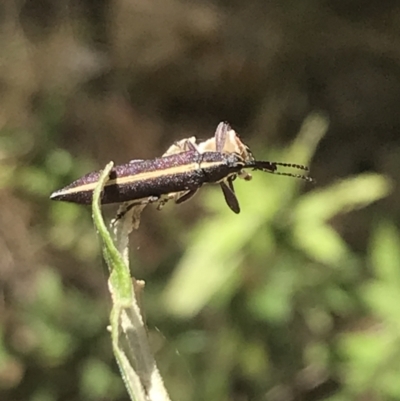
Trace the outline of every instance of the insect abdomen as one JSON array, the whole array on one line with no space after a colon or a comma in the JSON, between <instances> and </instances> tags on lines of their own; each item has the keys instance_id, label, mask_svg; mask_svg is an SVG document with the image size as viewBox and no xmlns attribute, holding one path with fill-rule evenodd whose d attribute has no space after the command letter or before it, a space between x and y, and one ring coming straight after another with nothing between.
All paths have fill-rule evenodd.
<instances>
[{"instance_id":1,"label":"insect abdomen","mask_svg":"<svg viewBox=\"0 0 400 401\"><path fill-rule=\"evenodd\" d=\"M197 188L203 184L205 180L203 171L199 167L199 153L192 151L182 153L152 160L147 160L133 161L127 164L117 166L110 172L110 179L106 184L101 199L101 203L105 204L110 203L117 203L149 197L165 195L170 193L184 191ZM85 204L91 204L93 192L97 184L99 177L99 172L94 172L88 174L62 189L53 193L50 199Z\"/></svg>"}]
</instances>

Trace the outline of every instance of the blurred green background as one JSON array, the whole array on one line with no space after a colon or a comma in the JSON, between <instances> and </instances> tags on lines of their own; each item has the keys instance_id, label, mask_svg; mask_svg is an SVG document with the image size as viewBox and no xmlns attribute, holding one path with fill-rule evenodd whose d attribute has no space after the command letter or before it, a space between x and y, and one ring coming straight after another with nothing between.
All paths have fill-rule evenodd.
<instances>
[{"instance_id":1,"label":"blurred green background","mask_svg":"<svg viewBox=\"0 0 400 401\"><path fill-rule=\"evenodd\" d=\"M400 206L399 200L400 160L400 2L393 0L255 0L243 1L113 0L8 0L0 3L0 380L0 401L128 400L112 355L107 323L110 306L106 274L89 208L49 201L49 194L91 170L103 168L110 159L120 164L135 158L151 158L161 155L173 141L190 136L210 138L221 119L230 122L259 159L309 164L318 185L256 172L252 181L235 183L242 212L235 216L227 207L218 187L203 188L194 200L179 206L168 204L161 212L149 207L144 211L140 229L131 235L132 274L146 281L143 303L154 353L173 400L364 401L400 400ZM105 216L112 217L116 208L105 207Z\"/></svg>"}]
</instances>

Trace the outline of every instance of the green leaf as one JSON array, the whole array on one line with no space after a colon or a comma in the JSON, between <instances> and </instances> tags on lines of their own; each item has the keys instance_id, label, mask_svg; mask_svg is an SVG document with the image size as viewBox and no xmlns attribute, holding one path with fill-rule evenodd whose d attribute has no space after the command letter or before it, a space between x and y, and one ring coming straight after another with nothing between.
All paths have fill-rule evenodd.
<instances>
[{"instance_id":1,"label":"green leaf","mask_svg":"<svg viewBox=\"0 0 400 401\"><path fill-rule=\"evenodd\" d=\"M359 175L355 177L346 179L322 189L315 190L303 196L299 201L293 212L293 219L299 223L308 222L324 223L338 214L348 212L352 210L364 207L374 202L387 196L392 191L392 185L389 179L381 175L368 173Z\"/></svg>"},{"instance_id":2,"label":"green leaf","mask_svg":"<svg viewBox=\"0 0 400 401\"><path fill-rule=\"evenodd\" d=\"M297 248L302 250L312 259L321 263L333 266L337 266L342 262L347 261L352 257L347 245L344 240L340 237L334 229L327 225L317 224L314 222L301 221L293 227L292 239Z\"/></svg>"},{"instance_id":3,"label":"green leaf","mask_svg":"<svg viewBox=\"0 0 400 401\"><path fill-rule=\"evenodd\" d=\"M384 221L379 224L374 233L371 241L370 250L370 257L373 269L377 278L390 284L395 285L400 289L400 236L398 231L394 225L386 221Z\"/></svg>"}]
</instances>

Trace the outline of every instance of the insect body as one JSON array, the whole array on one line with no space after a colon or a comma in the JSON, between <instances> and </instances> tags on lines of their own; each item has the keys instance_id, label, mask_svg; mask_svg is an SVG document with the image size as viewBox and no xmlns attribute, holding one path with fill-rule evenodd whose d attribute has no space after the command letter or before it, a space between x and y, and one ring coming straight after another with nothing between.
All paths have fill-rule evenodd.
<instances>
[{"instance_id":1,"label":"insect body","mask_svg":"<svg viewBox=\"0 0 400 401\"><path fill-rule=\"evenodd\" d=\"M156 202L160 207L170 199L175 199L175 203L181 203L191 198L203 184L219 184L228 205L234 213L240 213L240 208L234 191L233 182L237 177L250 181L251 176L245 169L261 170L265 172L294 177L312 181L312 179L306 176L277 171L279 166L297 168L303 170L308 170L305 166L293 164L255 160L249 148L243 144L235 132L227 123L220 123L213 138L197 144L194 137L184 139L172 145L162 157L151 160L133 160L126 164L114 167L106 184L101 199L101 203L123 203L122 215L134 205L145 205ZM53 193L51 199L90 205L95 187L96 187L100 172L93 172L86 175L67 186Z\"/></svg>"},{"instance_id":2,"label":"insect body","mask_svg":"<svg viewBox=\"0 0 400 401\"><path fill-rule=\"evenodd\" d=\"M105 186L101 200L102 204L113 203L120 203L139 199L154 198L158 199L171 193L195 191L205 183L216 182L231 174L238 172L243 166L243 160L237 154L225 154L217 152L209 152L199 153L196 149L152 160L134 160L127 164L117 166L111 171L109 180ZM51 199L90 205L95 187L96 187L100 172L93 172L86 175L60 190L53 193Z\"/></svg>"}]
</instances>

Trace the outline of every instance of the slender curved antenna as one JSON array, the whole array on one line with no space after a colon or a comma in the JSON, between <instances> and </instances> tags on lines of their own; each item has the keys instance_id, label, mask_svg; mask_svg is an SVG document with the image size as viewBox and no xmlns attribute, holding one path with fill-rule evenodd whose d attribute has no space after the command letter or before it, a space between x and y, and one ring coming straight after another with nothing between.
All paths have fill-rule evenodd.
<instances>
[{"instance_id":1,"label":"slender curved antenna","mask_svg":"<svg viewBox=\"0 0 400 401\"><path fill-rule=\"evenodd\" d=\"M297 164L289 163L275 162L271 162L277 166L289 167L290 168L295 168L306 171L309 171L309 168L306 166Z\"/></svg>"},{"instance_id":2,"label":"slender curved antenna","mask_svg":"<svg viewBox=\"0 0 400 401\"><path fill-rule=\"evenodd\" d=\"M282 172L280 172L274 171L276 172L265 171L273 174L278 175L291 177L294 178L303 180L308 182L315 183L315 180L311 177L298 174L294 174Z\"/></svg>"},{"instance_id":3,"label":"slender curved antenna","mask_svg":"<svg viewBox=\"0 0 400 401\"><path fill-rule=\"evenodd\" d=\"M273 162L265 161L252 161L250 165L250 167L254 167L255 170L261 170L267 172L274 173L277 169L277 163Z\"/></svg>"},{"instance_id":4,"label":"slender curved antenna","mask_svg":"<svg viewBox=\"0 0 400 401\"><path fill-rule=\"evenodd\" d=\"M277 171L278 167L279 166L291 168L296 168L305 171L309 171L308 167L303 165L289 163L273 162L265 161L254 161L254 169L263 171L272 174L286 176L295 178L310 182L316 182L313 178L303 175Z\"/></svg>"}]
</instances>

